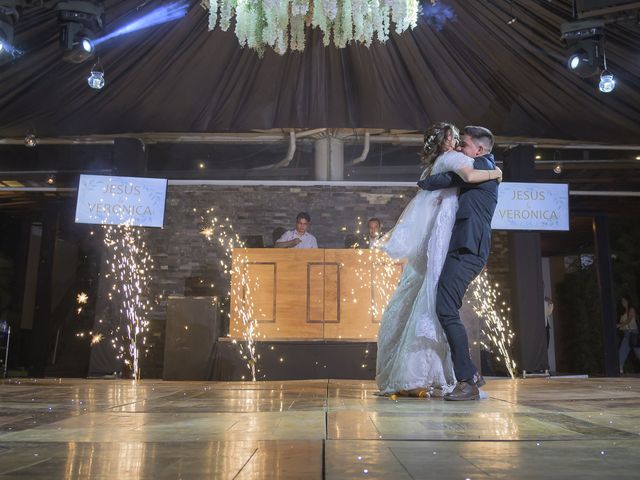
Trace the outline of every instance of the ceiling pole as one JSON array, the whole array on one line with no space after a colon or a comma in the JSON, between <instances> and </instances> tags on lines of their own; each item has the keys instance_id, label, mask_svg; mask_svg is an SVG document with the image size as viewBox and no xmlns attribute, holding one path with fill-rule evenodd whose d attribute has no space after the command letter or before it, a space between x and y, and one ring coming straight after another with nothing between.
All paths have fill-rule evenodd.
<instances>
[{"instance_id":1,"label":"ceiling pole","mask_svg":"<svg viewBox=\"0 0 640 480\"><path fill-rule=\"evenodd\" d=\"M327 135L315 141L315 180L324 181L342 181L344 178L344 140L328 132Z\"/></svg>"}]
</instances>

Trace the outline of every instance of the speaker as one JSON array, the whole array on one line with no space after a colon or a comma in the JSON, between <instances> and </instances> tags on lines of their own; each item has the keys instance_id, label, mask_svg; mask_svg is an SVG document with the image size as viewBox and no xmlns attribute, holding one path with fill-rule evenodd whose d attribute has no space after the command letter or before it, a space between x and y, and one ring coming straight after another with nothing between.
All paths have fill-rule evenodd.
<instances>
[{"instance_id":1,"label":"speaker","mask_svg":"<svg viewBox=\"0 0 640 480\"><path fill-rule=\"evenodd\" d=\"M217 297L196 297L168 296L163 373L163 380L208 380L213 367L214 347L221 333L221 327L219 311L219 302Z\"/></svg>"}]
</instances>

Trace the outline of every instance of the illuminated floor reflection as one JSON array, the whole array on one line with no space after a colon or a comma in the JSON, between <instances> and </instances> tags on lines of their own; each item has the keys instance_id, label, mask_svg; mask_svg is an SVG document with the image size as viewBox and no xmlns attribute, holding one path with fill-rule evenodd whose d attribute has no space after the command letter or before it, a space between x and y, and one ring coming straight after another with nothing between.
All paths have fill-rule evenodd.
<instances>
[{"instance_id":1,"label":"illuminated floor reflection","mask_svg":"<svg viewBox=\"0 0 640 480\"><path fill-rule=\"evenodd\" d=\"M449 403L438 400L377 398L373 382L335 380L245 383L67 380L11 380L0 384L0 474L1 478L335 478L381 478L406 479L431 478L638 478L640 452L640 379L559 379L491 380L487 385L488 400L466 403Z\"/></svg>"}]
</instances>

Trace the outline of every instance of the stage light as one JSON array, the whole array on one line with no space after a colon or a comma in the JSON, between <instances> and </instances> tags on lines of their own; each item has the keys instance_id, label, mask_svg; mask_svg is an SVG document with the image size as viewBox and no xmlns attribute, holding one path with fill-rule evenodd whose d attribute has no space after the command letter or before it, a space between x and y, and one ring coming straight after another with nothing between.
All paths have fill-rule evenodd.
<instances>
[{"instance_id":1,"label":"stage light","mask_svg":"<svg viewBox=\"0 0 640 480\"><path fill-rule=\"evenodd\" d=\"M535 156L535 160L541 160L542 158L543 157L539 154L538 154L536 155Z\"/></svg>"},{"instance_id":2,"label":"stage light","mask_svg":"<svg viewBox=\"0 0 640 480\"><path fill-rule=\"evenodd\" d=\"M95 50L92 38L103 29L104 6L102 1L63 1L56 4L55 9L58 13L58 18L60 25L60 44L64 51L63 60L73 63L80 63L93 56Z\"/></svg>"},{"instance_id":3,"label":"stage light","mask_svg":"<svg viewBox=\"0 0 640 480\"><path fill-rule=\"evenodd\" d=\"M635 161L636 160L640 161L640 155L638 155L635 157Z\"/></svg>"},{"instance_id":4,"label":"stage light","mask_svg":"<svg viewBox=\"0 0 640 480\"><path fill-rule=\"evenodd\" d=\"M30 133L26 135L24 140L25 146L29 148L33 148L37 146L37 138L35 134L31 133Z\"/></svg>"},{"instance_id":5,"label":"stage light","mask_svg":"<svg viewBox=\"0 0 640 480\"><path fill-rule=\"evenodd\" d=\"M13 26L4 21L0 20L0 64L9 62L22 55L24 52L20 50L13 45ZM2 7L0 4L0 10Z\"/></svg>"},{"instance_id":6,"label":"stage light","mask_svg":"<svg viewBox=\"0 0 640 480\"><path fill-rule=\"evenodd\" d=\"M597 74L600 69L600 63L599 42L592 40L587 40L569 49L569 53L567 59L567 66L570 71L584 78Z\"/></svg>"},{"instance_id":7,"label":"stage light","mask_svg":"<svg viewBox=\"0 0 640 480\"><path fill-rule=\"evenodd\" d=\"M12 48L11 44L7 38L6 39L2 32L2 28L0 25L0 54L8 54L11 52Z\"/></svg>"},{"instance_id":8,"label":"stage light","mask_svg":"<svg viewBox=\"0 0 640 480\"><path fill-rule=\"evenodd\" d=\"M574 71L578 70L582 62L588 62L588 56L587 52L581 49L575 53L569 56L568 62L568 66L570 70Z\"/></svg>"},{"instance_id":9,"label":"stage light","mask_svg":"<svg viewBox=\"0 0 640 480\"><path fill-rule=\"evenodd\" d=\"M604 26L604 22L600 20L596 21L587 21L569 22L561 25L561 29L562 37L565 41L568 47L566 60L567 68L574 73L582 77L587 77L592 76L598 73L600 69L600 59L602 46Z\"/></svg>"},{"instance_id":10,"label":"stage light","mask_svg":"<svg viewBox=\"0 0 640 480\"><path fill-rule=\"evenodd\" d=\"M52 174L48 176L46 182L49 185L54 185L55 183L55 176Z\"/></svg>"},{"instance_id":11,"label":"stage light","mask_svg":"<svg viewBox=\"0 0 640 480\"><path fill-rule=\"evenodd\" d=\"M560 174L562 173L562 167L559 163L555 165L553 169L554 173L559 175Z\"/></svg>"},{"instance_id":12,"label":"stage light","mask_svg":"<svg viewBox=\"0 0 640 480\"><path fill-rule=\"evenodd\" d=\"M601 73L599 85L599 90L604 93L610 93L615 89L616 83L614 76L609 71L605 70Z\"/></svg>"},{"instance_id":13,"label":"stage light","mask_svg":"<svg viewBox=\"0 0 640 480\"><path fill-rule=\"evenodd\" d=\"M99 61L95 64L94 64L91 70L90 75L87 79L88 85L93 89L101 90L105 85L104 70L102 66Z\"/></svg>"},{"instance_id":14,"label":"stage light","mask_svg":"<svg viewBox=\"0 0 640 480\"><path fill-rule=\"evenodd\" d=\"M92 41L88 38L83 38L80 44L82 48L85 52L90 54L93 53L94 49L94 45Z\"/></svg>"},{"instance_id":15,"label":"stage light","mask_svg":"<svg viewBox=\"0 0 640 480\"><path fill-rule=\"evenodd\" d=\"M16 6L16 1L0 0L0 56L4 57L13 56L14 25L18 22L19 16Z\"/></svg>"}]
</instances>

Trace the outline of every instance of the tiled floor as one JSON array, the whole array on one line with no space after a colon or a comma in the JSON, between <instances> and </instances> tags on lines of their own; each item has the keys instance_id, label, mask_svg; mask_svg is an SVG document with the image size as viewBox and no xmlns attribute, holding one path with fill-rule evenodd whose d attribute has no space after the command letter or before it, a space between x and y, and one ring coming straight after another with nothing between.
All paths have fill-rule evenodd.
<instances>
[{"instance_id":1,"label":"tiled floor","mask_svg":"<svg viewBox=\"0 0 640 480\"><path fill-rule=\"evenodd\" d=\"M470 479L493 478L515 479L554 478L640 478L640 379L492 379L485 385L489 398L478 402L452 403L437 400L376 398L374 382L328 380L246 383L221 383L89 380L11 380L0 384L0 478L107 478L112 479L155 478L301 478Z\"/></svg>"}]
</instances>

